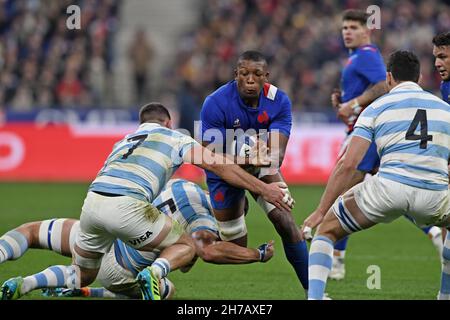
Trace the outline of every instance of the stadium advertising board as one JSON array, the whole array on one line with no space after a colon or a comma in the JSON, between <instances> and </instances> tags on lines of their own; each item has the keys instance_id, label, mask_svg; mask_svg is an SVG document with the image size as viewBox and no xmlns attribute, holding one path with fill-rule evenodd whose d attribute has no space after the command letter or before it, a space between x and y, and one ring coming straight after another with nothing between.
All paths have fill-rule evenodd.
<instances>
[{"instance_id":1,"label":"stadium advertising board","mask_svg":"<svg viewBox=\"0 0 450 320\"><path fill-rule=\"evenodd\" d=\"M41 125L33 123L6 123L0 130L0 180L7 181L91 181L102 166L114 143L122 138L124 134L134 131L137 126L132 124L126 125L56 124ZM338 125L327 124L322 126L294 128L290 140L282 169L288 183L307 184L320 184L325 183L335 163L337 154L344 134L342 126ZM203 179L202 171L192 166L184 166L179 170L178 175L190 179L199 181Z\"/></svg>"}]
</instances>

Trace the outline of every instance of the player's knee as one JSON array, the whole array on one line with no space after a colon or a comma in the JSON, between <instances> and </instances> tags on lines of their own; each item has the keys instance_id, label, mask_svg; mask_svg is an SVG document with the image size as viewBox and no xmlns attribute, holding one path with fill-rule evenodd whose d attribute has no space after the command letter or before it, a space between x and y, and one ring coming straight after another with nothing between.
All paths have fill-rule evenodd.
<instances>
[{"instance_id":1,"label":"player's knee","mask_svg":"<svg viewBox=\"0 0 450 320\"><path fill-rule=\"evenodd\" d=\"M300 232L291 213L284 211L280 210L276 208L272 210L268 216L270 220L274 226L277 232L285 242L291 243L299 241L301 239Z\"/></svg>"},{"instance_id":2,"label":"player's knee","mask_svg":"<svg viewBox=\"0 0 450 320\"><path fill-rule=\"evenodd\" d=\"M97 276L98 272L99 269L92 269L80 267L79 270L79 275L73 275L73 277L79 276L79 280L75 278L72 282L75 288L79 289L76 287L78 286L83 287L88 286L94 282ZM78 280L79 284L75 282Z\"/></svg>"},{"instance_id":3,"label":"player's knee","mask_svg":"<svg viewBox=\"0 0 450 320\"><path fill-rule=\"evenodd\" d=\"M241 238L247 235L247 229L244 215L243 215L239 217L239 218L231 220L225 221L218 221L218 224L220 232L220 236L223 241L230 241Z\"/></svg>"},{"instance_id":4,"label":"player's knee","mask_svg":"<svg viewBox=\"0 0 450 320\"><path fill-rule=\"evenodd\" d=\"M332 241L333 242L335 242L339 240L343 237L341 232L338 229L336 224L332 223L329 221L323 221L318 227L315 236L322 236L326 237Z\"/></svg>"},{"instance_id":5,"label":"player's knee","mask_svg":"<svg viewBox=\"0 0 450 320\"><path fill-rule=\"evenodd\" d=\"M36 230L37 236L37 244L39 248L48 249L56 252L61 253L61 248L63 232L63 224L68 219L50 219L48 220L44 220L39 223L39 228L40 229Z\"/></svg>"},{"instance_id":6,"label":"player's knee","mask_svg":"<svg viewBox=\"0 0 450 320\"><path fill-rule=\"evenodd\" d=\"M30 222L21 225L14 230L22 234L26 239L30 248L34 248L38 246L39 242L39 230L40 222Z\"/></svg>"},{"instance_id":7,"label":"player's knee","mask_svg":"<svg viewBox=\"0 0 450 320\"><path fill-rule=\"evenodd\" d=\"M103 255L103 254L100 253L88 252L79 248L78 246L75 246L75 250L73 250L73 260L76 265L83 269L87 269L84 273L90 273L90 270L94 270L96 276L96 273L100 267Z\"/></svg>"}]
</instances>

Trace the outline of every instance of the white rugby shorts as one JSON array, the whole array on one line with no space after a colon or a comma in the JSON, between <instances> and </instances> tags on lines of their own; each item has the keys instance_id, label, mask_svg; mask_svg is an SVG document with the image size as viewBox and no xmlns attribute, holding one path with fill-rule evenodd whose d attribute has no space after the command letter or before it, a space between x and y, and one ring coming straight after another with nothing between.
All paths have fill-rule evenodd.
<instances>
[{"instance_id":1,"label":"white rugby shorts","mask_svg":"<svg viewBox=\"0 0 450 320\"><path fill-rule=\"evenodd\" d=\"M439 191L417 188L375 175L369 178L352 188L348 192L353 191L355 200L362 213L371 221L377 223L388 223L403 215L408 215L420 227L438 224L447 218L450 212L449 199L449 190Z\"/></svg>"},{"instance_id":2,"label":"white rugby shorts","mask_svg":"<svg viewBox=\"0 0 450 320\"><path fill-rule=\"evenodd\" d=\"M120 239L126 244L138 249L148 244L153 248L161 250L175 243L184 232L180 225L169 217L159 212L154 206L149 203L126 196L111 197L105 196L89 191L85 200L80 218L80 230L75 243L82 249L87 251L107 253L111 247L114 239Z\"/></svg>"}]
</instances>

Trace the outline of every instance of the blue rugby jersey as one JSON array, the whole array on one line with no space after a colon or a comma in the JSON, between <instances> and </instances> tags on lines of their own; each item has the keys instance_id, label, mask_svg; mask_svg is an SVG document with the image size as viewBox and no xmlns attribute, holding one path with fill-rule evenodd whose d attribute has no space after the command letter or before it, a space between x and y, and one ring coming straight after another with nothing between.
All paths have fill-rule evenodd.
<instances>
[{"instance_id":1,"label":"blue rugby jersey","mask_svg":"<svg viewBox=\"0 0 450 320\"><path fill-rule=\"evenodd\" d=\"M91 185L88 191L96 191L129 196L144 201L152 202L160 192L172 175L182 165L184 154L194 146L199 144L194 139L179 132L167 128L155 123L145 123L140 125L136 132L128 135L122 140L115 144L112 152L107 159L103 167Z\"/></svg>"},{"instance_id":2,"label":"blue rugby jersey","mask_svg":"<svg viewBox=\"0 0 450 320\"><path fill-rule=\"evenodd\" d=\"M441 94L442 98L445 102L450 103L450 80L448 81L442 81L440 86Z\"/></svg>"},{"instance_id":3,"label":"blue rugby jersey","mask_svg":"<svg viewBox=\"0 0 450 320\"><path fill-rule=\"evenodd\" d=\"M450 154L450 105L432 94L422 90L420 86L413 82L403 82L394 88L387 94L374 101L361 114L355 126L354 135L367 139L376 143L381 160L379 176L415 187L432 190L447 190L449 181L448 174L448 162Z\"/></svg>"},{"instance_id":4,"label":"blue rugby jersey","mask_svg":"<svg viewBox=\"0 0 450 320\"><path fill-rule=\"evenodd\" d=\"M210 203L209 198L199 186L191 182L181 179L171 179L152 204L165 214L178 222L189 235L200 230L207 230L219 236L219 229L216 221L213 215ZM120 265L136 274L145 267L150 265L159 256L159 251L149 252L139 251L125 244L120 240L116 240L113 247L116 260Z\"/></svg>"},{"instance_id":5,"label":"blue rugby jersey","mask_svg":"<svg viewBox=\"0 0 450 320\"><path fill-rule=\"evenodd\" d=\"M266 83L260 93L258 107L254 108L245 105L238 92L236 80L233 80L222 86L206 98L201 111L202 131L202 137L203 141L223 144L223 152L230 150L230 146L233 141L227 141L226 136L226 130L230 129L243 132L251 129L255 129L257 134L262 128L268 132L276 130L289 138L292 125L291 102L288 96L282 91L273 85ZM205 171L208 177L220 178L211 172ZM220 138L215 134L221 132Z\"/></svg>"},{"instance_id":6,"label":"blue rugby jersey","mask_svg":"<svg viewBox=\"0 0 450 320\"><path fill-rule=\"evenodd\" d=\"M357 48L351 51L350 55L343 69L341 77L341 99L343 103L347 102L361 95L368 87L386 79L386 68L382 57L377 47L371 43ZM349 125L348 132L352 131L354 125Z\"/></svg>"}]
</instances>

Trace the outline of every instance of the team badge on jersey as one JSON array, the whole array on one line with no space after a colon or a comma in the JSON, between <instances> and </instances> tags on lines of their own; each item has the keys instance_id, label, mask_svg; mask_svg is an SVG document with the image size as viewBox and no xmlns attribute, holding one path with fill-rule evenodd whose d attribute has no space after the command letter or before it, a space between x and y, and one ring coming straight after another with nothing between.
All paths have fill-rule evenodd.
<instances>
[{"instance_id":1,"label":"team badge on jersey","mask_svg":"<svg viewBox=\"0 0 450 320\"><path fill-rule=\"evenodd\" d=\"M219 190L214 196L214 200L218 202L223 202L225 199L224 194L223 192Z\"/></svg>"},{"instance_id":2,"label":"team badge on jersey","mask_svg":"<svg viewBox=\"0 0 450 320\"><path fill-rule=\"evenodd\" d=\"M268 113L265 111L264 111L258 115L257 120L258 122L262 124L266 124L268 123L270 119Z\"/></svg>"}]
</instances>

